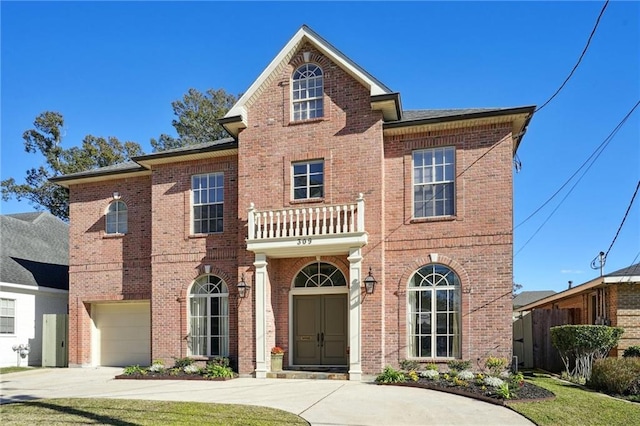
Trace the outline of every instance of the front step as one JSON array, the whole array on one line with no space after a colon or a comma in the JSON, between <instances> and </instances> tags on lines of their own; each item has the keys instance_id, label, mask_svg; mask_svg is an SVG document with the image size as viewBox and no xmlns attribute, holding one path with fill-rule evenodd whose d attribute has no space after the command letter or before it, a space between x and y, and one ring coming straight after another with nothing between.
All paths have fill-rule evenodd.
<instances>
[{"instance_id":1,"label":"front step","mask_svg":"<svg viewBox=\"0 0 640 426\"><path fill-rule=\"evenodd\" d=\"M289 370L284 370L277 372L267 372L267 378L290 379L306 379L329 380L348 380L349 378L348 373L334 372L313 372L309 371Z\"/></svg>"}]
</instances>

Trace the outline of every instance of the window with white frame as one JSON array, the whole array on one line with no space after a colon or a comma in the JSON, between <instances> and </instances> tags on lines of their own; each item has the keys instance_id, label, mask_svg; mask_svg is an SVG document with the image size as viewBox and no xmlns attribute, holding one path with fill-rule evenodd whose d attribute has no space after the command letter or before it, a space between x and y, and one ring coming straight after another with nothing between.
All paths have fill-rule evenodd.
<instances>
[{"instance_id":1,"label":"window with white frame","mask_svg":"<svg viewBox=\"0 0 640 426\"><path fill-rule=\"evenodd\" d=\"M312 161L292 163L293 185L293 199L298 200L320 198L324 197L324 160L316 160Z\"/></svg>"},{"instance_id":2,"label":"window with white frame","mask_svg":"<svg viewBox=\"0 0 640 426\"><path fill-rule=\"evenodd\" d=\"M412 158L413 168L413 212L415 218L446 216L451 216L455 214L455 147L450 147L417 150L413 152Z\"/></svg>"},{"instance_id":3,"label":"window with white frame","mask_svg":"<svg viewBox=\"0 0 640 426\"><path fill-rule=\"evenodd\" d=\"M292 80L292 116L294 121L323 117L323 71L318 65L307 63L297 68L293 74Z\"/></svg>"},{"instance_id":4,"label":"window with white frame","mask_svg":"<svg viewBox=\"0 0 640 426\"><path fill-rule=\"evenodd\" d=\"M2 298L0 301L0 334L15 334L15 300Z\"/></svg>"},{"instance_id":5,"label":"window with white frame","mask_svg":"<svg viewBox=\"0 0 640 426\"><path fill-rule=\"evenodd\" d=\"M211 173L192 176L192 194L193 216L193 233L197 234L218 233L223 232L223 216L224 194L224 178L223 173Z\"/></svg>"},{"instance_id":6,"label":"window with white frame","mask_svg":"<svg viewBox=\"0 0 640 426\"><path fill-rule=\"evenodd\" d=\"M408 288L408 338L409 356L417 358L459 358L461 354L460 346L461 338L461 302L460 298L461 288L459 279L454 271L445 266L437 264L430 264L424 266L414 273L410 280Z\"/></svg>"},{"instance_id":7,"label":"window with white frame","mask_svg":"<svg viewBox=\"0 0 640 426\"><path fill-rule=\"evenodd\" d=\"M208 356L228 356L229 346L228 288L222 279L214 275L205 275L196 280L189 293L189 305L190 349L191 355Z\"/></svg>"},{"instance_id":8,"label":"window with white frame","mask_svg":"<svg viewBox=\"0 0 640 426\"><path fill-rule=\"evenodd\" d=\"M106 234L127 234L128 210L126 204L121 201L113 201L109 206L106 215Z\"/></svg>"}]
</instances>

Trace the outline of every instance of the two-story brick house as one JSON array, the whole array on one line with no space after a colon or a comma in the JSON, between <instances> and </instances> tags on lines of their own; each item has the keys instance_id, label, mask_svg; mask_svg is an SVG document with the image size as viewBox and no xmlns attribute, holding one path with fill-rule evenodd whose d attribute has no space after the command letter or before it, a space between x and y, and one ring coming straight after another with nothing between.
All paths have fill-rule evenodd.
<instances>
[{"instance_id":1,"label":"two-story brick house","mask_svg":"<svg viewBox=\"0 0 640 426\"><path fill-rule=\"evenodd\" d=\"M285 349L285 368L345 368L353 381L406 359L434 362L511 355L512 225L512 160L535 107L402 111L400 97L305 25L291 39L221 121L231 138L138 157L129 163L57 178L56 182L70 188L70 365L124 365L189 356L204 359L218 355L229 355L241 373L265 377L269 370L270 349L277 345ZM377 281L369 293L363 286L366 278Z\"/></svg>"}]
</instances>

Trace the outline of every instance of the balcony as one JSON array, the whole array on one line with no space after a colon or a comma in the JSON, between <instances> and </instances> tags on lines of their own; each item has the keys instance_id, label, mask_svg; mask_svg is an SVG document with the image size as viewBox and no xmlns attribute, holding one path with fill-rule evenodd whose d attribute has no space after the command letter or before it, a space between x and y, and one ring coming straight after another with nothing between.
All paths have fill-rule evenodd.
<instances>
[{"instance_id":1,"label":"balcony","mask_svg":"<svg viewBox=\"0 0 640 426\"><path fill-rule=\"evenodd\" d=\"M259 253L263 253L271 257L296 257L326 255L334 255L348 253L349 248L366 246L368 236L365 231L364 220L364 200L361 193L355 203L261 211L256 209L252 202L248 212L248 227L247 250Z\"/></svg>"}]
</instances>

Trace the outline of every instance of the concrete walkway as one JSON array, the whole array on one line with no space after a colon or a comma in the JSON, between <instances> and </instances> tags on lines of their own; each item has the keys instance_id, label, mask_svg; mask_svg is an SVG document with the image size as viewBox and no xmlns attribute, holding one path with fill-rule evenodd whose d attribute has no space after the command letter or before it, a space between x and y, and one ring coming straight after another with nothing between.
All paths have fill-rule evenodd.
<instances>
[{"instance_id":1,"label":"concrete walkway","mask_svg":"<svg viewBox=\"0 0 640 426\"><path fill-rule=\"evenodd\" d=\"M533 425L530 421L507 408L441 392L407 387L389 386L379 386L371 383L327 380L264 379L242 378L222 382L214 381L191 381L115 380L114 376L122 372L122 368L96 368L42 369L5 375L1 377L1 403L44 398L107 398L242 404L272 407L297 414L313 425L350 425L354 426L381 425Z\"/></svg>"}]
</instances>

